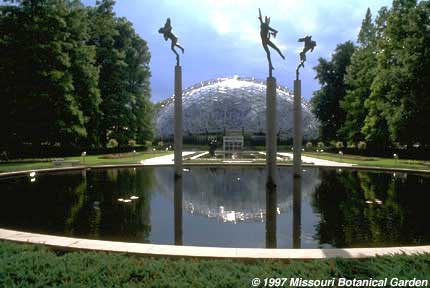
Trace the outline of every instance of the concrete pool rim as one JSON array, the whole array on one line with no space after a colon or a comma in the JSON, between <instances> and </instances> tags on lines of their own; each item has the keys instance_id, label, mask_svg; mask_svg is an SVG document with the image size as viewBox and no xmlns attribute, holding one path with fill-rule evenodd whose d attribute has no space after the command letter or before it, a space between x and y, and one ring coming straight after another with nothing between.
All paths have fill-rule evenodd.
<instances>
[{"instance_id":1,"label":"concrete pool rim","mask_svg":"<svg viewBox=\"0 0 430 288\"><path fill-rule=\"evenodd\" d=\"M113 252L154 257L172 257L195 258L226 259L270 259L277 260L300 259L309 259L350 258L357 259L384 256L403 255L412 255L426 254L430 253L430 246L415 246L393 247L370 248L320 249L278 249L256 248L235 248L167 245L121 242L76 238L24 232L0 228L0 239L15 242L44 245L58 250L71 251L86 251Z\"/></svg>"}]
</instances>

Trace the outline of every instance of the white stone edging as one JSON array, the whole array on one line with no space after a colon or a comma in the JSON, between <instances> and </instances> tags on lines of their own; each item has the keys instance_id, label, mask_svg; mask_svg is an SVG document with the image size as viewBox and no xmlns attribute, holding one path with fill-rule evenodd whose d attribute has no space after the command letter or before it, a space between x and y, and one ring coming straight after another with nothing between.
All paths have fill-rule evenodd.
<instances>
[{"instance_id":1,"label":"white stone edging","mask_svg":"<svg viewBox=\"0 0 430 288\"><path fill-rule=\"evenodd\" d=\"M194 257L211 258L254 259L324 259L336 257L345 258L366 258L380 256L389 256L401 254L406 255L413 255L430 253L430 246L396 247L372 248L323 249L276 249L254 248L228 248L216 247L182 246L151 244L120 242L95 240L38 234L5 229L0 229L0 239L18 242L37 244L41 244L64 250L85 250L126 253L150 256Z\"/></svg>"}]
</instances>

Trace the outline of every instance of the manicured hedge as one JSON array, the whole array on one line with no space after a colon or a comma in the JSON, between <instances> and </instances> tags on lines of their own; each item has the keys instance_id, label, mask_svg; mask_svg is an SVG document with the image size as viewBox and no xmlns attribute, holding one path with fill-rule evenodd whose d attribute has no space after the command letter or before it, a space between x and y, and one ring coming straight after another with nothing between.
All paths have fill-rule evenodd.
<instances>
[{"instance_id":1,"label":"manicured hedge","mask_svg":"<svg viewBox=\"0 0 430 288\"><path fill-rule=\"evenodd\" d=\"M251 287L251 280L256 277L262 278L269 277L302 277L306 279L331 279L332 277L359 278L363 279L374 278L396 277L402 279L430 279L430 255L410 256L381 257L362 260L351 260L341 259L305 261L261 261L217 260L154 258L111 253L89 252L70 252L66 253L52 250L43 246L22 244L0 241L0 287Z\"/></svg>"}]
</instances>

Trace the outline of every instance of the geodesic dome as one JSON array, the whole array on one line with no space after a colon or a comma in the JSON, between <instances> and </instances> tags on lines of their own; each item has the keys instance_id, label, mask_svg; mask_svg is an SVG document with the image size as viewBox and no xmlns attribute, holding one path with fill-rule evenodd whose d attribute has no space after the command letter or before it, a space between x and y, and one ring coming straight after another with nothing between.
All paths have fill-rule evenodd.
<instances>
[{"instance_id":1,"label":"geodesic dome","mask_svg":"<svg viewBox=\"0 0 430 288\"><path fill-rule=\"evenodd\" d=\"M187 135L196 135L208 133L219 133L225 131L242 131L252 134L266 133L266 83L252 78L243 78L236 76L228 78L219 78L199 83L183 90L183 132ZM277 119L278 131L282 139L292 137L293 115L293 93L283 86L277 86ZM156 126L156 137L163 138L172 137L174 129L174 100L173 96L161 103L161 108L157 111L155 120ZM315 139L318 135L318 123L311 111L310 104L302 98L303 134L305 139Z\"/></svg>"}]
</instances>

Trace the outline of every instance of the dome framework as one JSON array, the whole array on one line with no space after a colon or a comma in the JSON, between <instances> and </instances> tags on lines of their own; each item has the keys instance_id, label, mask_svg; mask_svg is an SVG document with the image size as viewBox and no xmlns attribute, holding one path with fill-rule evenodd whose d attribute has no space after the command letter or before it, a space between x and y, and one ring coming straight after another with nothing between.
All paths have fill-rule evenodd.
<instances>
[{"instance_id":1,"label":"dome framework","mask_svg":"<svg viewBox=\"0 0 430 288\"><path fill-rule=\"evenodd\" d=\"M183 90L183 134L190 136L237 132L254 135L264 135L266 128L266 82L252 78L235 77L219 78L198 83ZM292 138L293 120L293 92L282 86L277 86L277 118L278 134L281 139L287 139ZM172 96L161 103L160 108L157 112L155 120L156 126L156 137L160 139L173 138L174 122L174 100ZM312 112L308 102L302 99L303 130L305 139L315 139L318 135L318 124Z\"/></svg>"}]
</instances>

